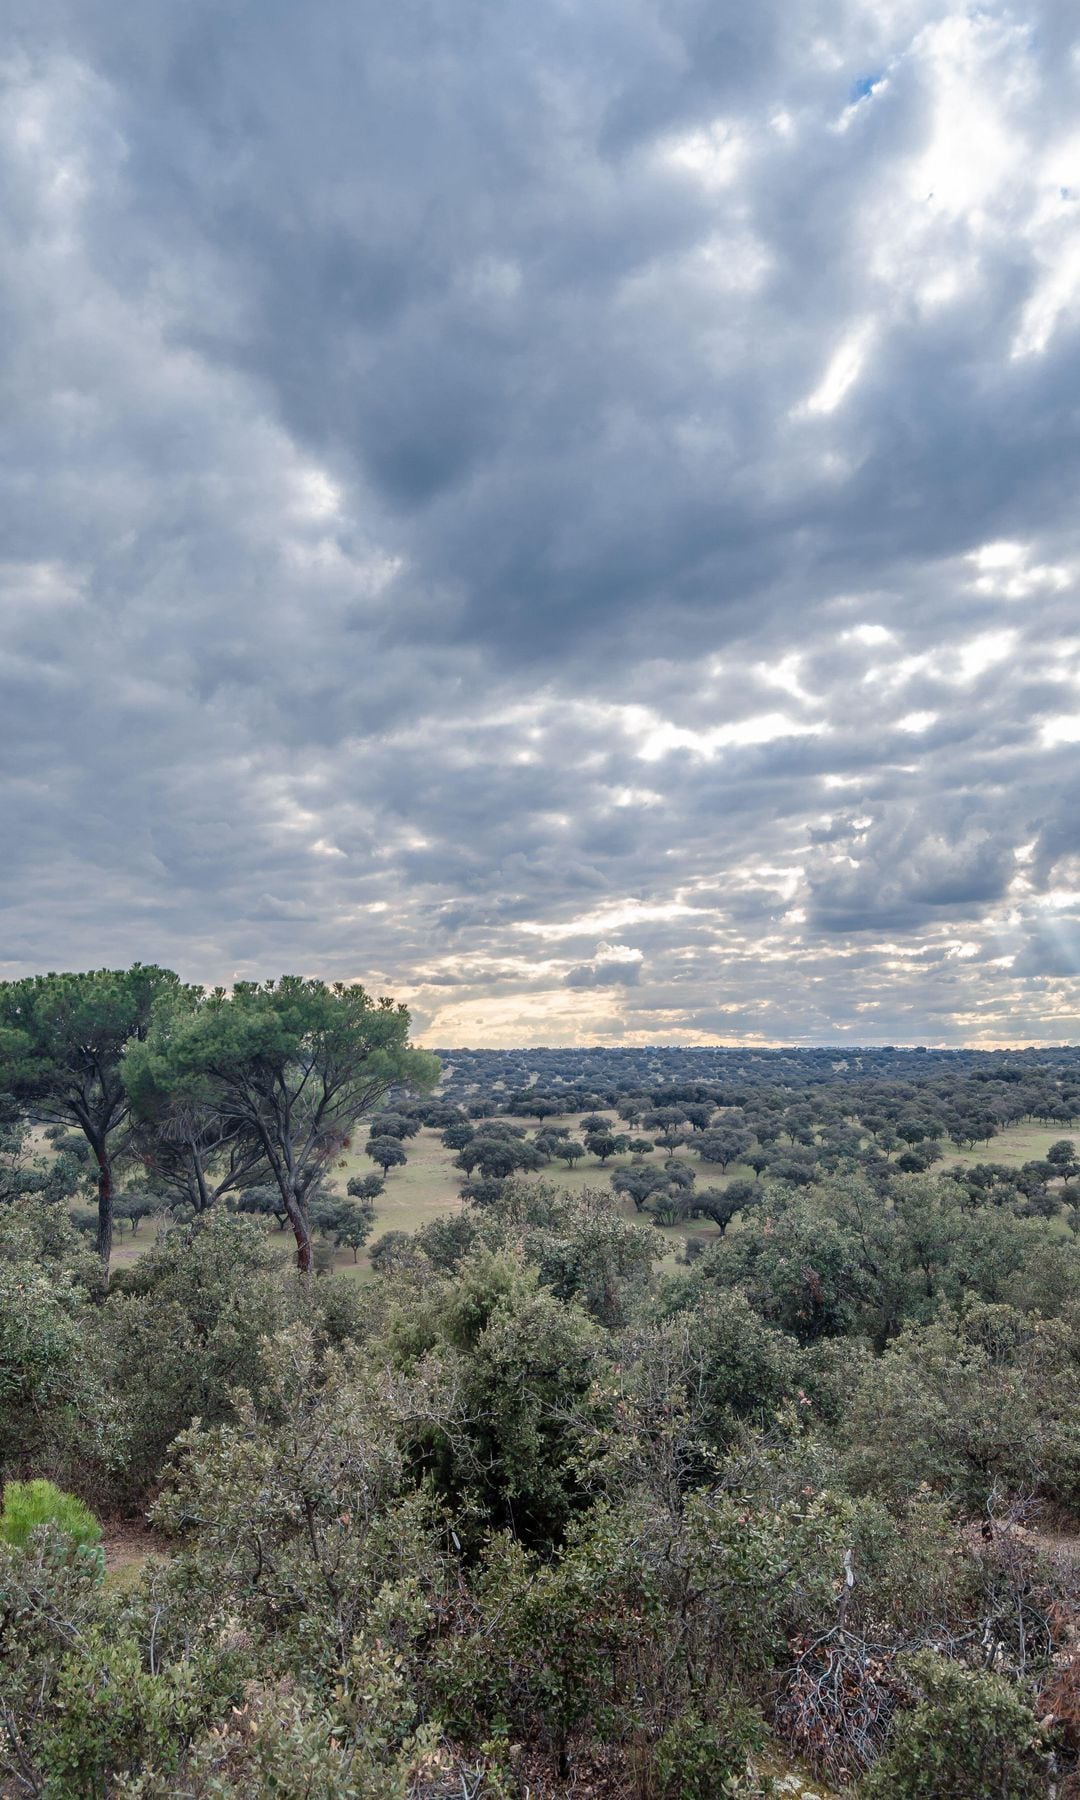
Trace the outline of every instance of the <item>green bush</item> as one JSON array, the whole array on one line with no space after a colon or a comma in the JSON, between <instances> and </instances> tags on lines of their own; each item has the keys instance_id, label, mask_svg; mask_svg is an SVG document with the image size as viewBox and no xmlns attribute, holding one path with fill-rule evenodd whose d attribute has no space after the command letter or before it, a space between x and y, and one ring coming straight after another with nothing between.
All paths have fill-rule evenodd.
<instances>
[{"instance_id":1,"label":"green bush","mask_svg":"<svg viewBox=\"0 0 1080 1800\"><path fill-rule=\"evenodd\" d=\"M85 1297L68 1274L37 1262L36 1245L26 1242L14 1246L0 1245L0 1467L45 1465L54 1432L63 1436L74 1397L81 1391L83 1373L80 1346L87 1307Z\"/></svg>"},{"instance_id":2,"label":"green bush","mask_svg":"<svg viewBox=\"0 0 1080 1800\"><path fill-rule=\"evenodd\" d=\"M725 1790L724 1783L731 1777L745 1773L748 1755L760 1749L765 1735L760 1716L735 1694L726 1706L710 1711L707 1719L692 1709L679 1716L658 1739L653 1752L657 1792L666 1800L709 1800Z\"/></svg>"},{"instance_id":3,"label":"green bush","mask_svg":"<svg viewBox=\"0 0 1080 1800\"><path fill-rule=\"evenodd\" d=\"M929 1651L910 1658L909 1670L921 1692L921 1699L895 1726L886 1752L863 1786L864 1800L1041 1800L1047 1791L1047 1760L1035 1717L1015 1688L999 1677L963 1668Z\"/></svg>"},{"instance_id":4,"label":"green bush","mask_svg":"<svg viewBox=\"0 0 1080 1800\"><path fill-rule=\"evenodd\" d=\"M125 1445L124 1466L116 1472L112 1497L131 1503L156 1482L170 1444L197 1416L210 1426L232 1415L232 1389L257 1386L262 1374L261 1341L280 1326L286 1309L275 1251L255 1221L213 1210L192 1227L174 1227L132 1267L128 1280L111 1294L94 1321L98 1344L121 1410Z\"/></svg>"},{"instance_id":5,"label":"green bush","mask_svg":"<svg viewBox=\"0 0 1080 1800\"><path fill-rule=\"evenodd\" d=\"M32 1531L40 1526L52 1526L71 1540L77 1550L95 1551L101 1543L102 1531L99 1522L78 1497L64 1492L47 1479L37 1479L26 1482L12 1481L4 1487L2 1509L0 1513L0 1538L18 1548L25 1547Z\"/></svg>"},{"instance_id":6,"label":"green bush","mask_svg":"<svg viewBox=\"0 0 1080 1800\"><path fill-rule=\"evenodd\" d=\"M60 1661L68 1644L82 1640L99 1622L107 1600L99 1572L86 1558L101 1554L99 1550L72 1557L69 1541L56 1530L46 1529L32 1533L25 1547L15 1548L0 1534L0 1743L0 1793L43 1793L45 1789L40 1763L44 1724L51 1715Z\"/></svg>"},{"instance_id":7,"label":"green bush","mask_svg":"<svg viewBox=\"0 0 1080 1800\"><path fill-rule=\"evenodd\" d=\"M143 1669L139 1646L124 1638L112 1642L100 1628L88 1632L78 1648L61 1661L49 1722L39 1735L41 1759L48 1783L45 1792L98 1797L111 1793L116 1776L140 1772L148 1766L170 1772L176 1764L176 1743L183 1707L177 1707L172 1669L165 1678L156 1679Z\"/></svg>"}]
</instances>

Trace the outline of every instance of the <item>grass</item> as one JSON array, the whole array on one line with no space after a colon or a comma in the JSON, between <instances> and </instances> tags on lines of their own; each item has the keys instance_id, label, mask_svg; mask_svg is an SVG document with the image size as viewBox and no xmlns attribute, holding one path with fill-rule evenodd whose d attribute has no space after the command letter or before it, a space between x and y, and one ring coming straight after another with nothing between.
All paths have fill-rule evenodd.
<instances>
[{"instance_id":1,"label":"grass","mask_svg":"<svg viewBox=\"0 0 1080 1800\"><path fill-rule=\"evenodd\" d=\"M435 1218L460 1211L466 1203L460 1197L461 1172L454 1167L454 1152L443 1147L438 1133L425 1129L406 1143L408 1164L391 1172L375 1205L376 1219L371 1241L389 1231L415 1232ZM1065 1137L1080 1144L1080 1133L1023 1123L1000 1133L991 1142L968 1149L950 1144L939 1169L952 1165L994 1162L1017 1168L1026 1161L1044 1159L1049 1146ZM669 1154L660 1145L642 1157L626 1153L611 1158L603 1165L589 1155L571 1169L559 1161L527 1179L548 1183L573 1194L592 1186L608 1189L613 1170L635 1164L662 1164ZM679 1247L690 1236L710 1242L720 1235L717 1227L705 1219L657 1229L658 1264L674 1268ZM354 1146L339 1161L332 1173L333 1183L343 1191L350 1176L371 1174L376 1167L361 1149L365 1134L361 1127ZM154 1242L152 1222L145 1222L135 1238L126 1233L114 1243L113 1267L129 1267ZM726 1186L734 1178L752 1176L753 1171L739 1164L722 1173L685 1149L680 1154L695 1170L700 1185ZM365 1250L354 1263L352 1252L345 1249L335 1259L336 1270L363 1279L371 1275L371 1265ZM581 1141L581 1115L567 1115L542 1122L546 1125L564 1126ZM625 1217L648 1223L627 1198L619 1198L619 1210ZM535 1130L536 1120L519 1119L514 1122ZM283 1244L289 1243L288 1231L279 1235ZM740 1222L737 1218L729 1229L737 1232Z\"/></svg>"},{"instance_id":2,"label":"grass","mask_svg":"<svg viewBox=\"0 0 1080 1800\"><path fill-rule=\"evenodd\" d=\"M114 1221L114 1237L110 1265L111 1269L118 1269L128 1268L155 1243L155 1233L154 1220L150 1219L143 1222L137 1235L133 1236L125 1229L122 1236L116 1230Z\"/></svg>"},{"instance_id":3,"label":"grass","mask_svg":"<svg viewBox=\"0 0 1080 1800\"><path fill-rule=\"evenodd\" d=\"M438 1133L424 1129L405 1144L408 1162L389 1173L384 1190L375 1203L375 1224L371 1241L392 1230L415 1232L437 1217L460 1212L467 1204L461 1197L462 1172L454 1167L455 1152L444 1147ZM588 1156L571 1169L559 1161L524 1179L543 1182L575 1194L589 1187L609 1188L611 1174L617 1167L664 1162L668 1152L661 1147L641 1157L627 1153L610 1158L605 1165ZM710 1221L690 1221L656 1232L658 1263L674 1268L679 1247L690 1235L709 1240L720 1234ZM332 1172L332 1183L343 1192L353 1175L370 1175L376 1167L362 1151L363 1133L357 1133L357 1143L338 1162ZM351 1250L342 1250L335 1259L336 1271L366 1280L372 1272L367 1252L362 1250L355 1262ZM723 1185L729 1180L752 1171L733 1168L725 1175L699 1163L698 1157L685 1155L704 1184ZM114 1251L114 1266L130 1266L153 1239L124 1239ZM619 1197L618 1211L648 1227L648 1218L636 1213L632 1201ZM580 1115L567 1115L544 1124L564 1125L580 1139ZM522 1119L512 1122L535 1128L535 1121ZM279 1234L283 1243L288 1241L288 1232Z\"/></svg>"},{"instance_id":4,"label":"grass","mask_svg":"<svg viewBox=\"0 0 1080 1800\"><path fill-rule=\"evenodd\" d=\"M1027 1161L1044 1160L1049 1149L1054 1143L1064 1140L1080 1143L1080 1132L1057 1127L1047 1127L1021 1123L1001 1132L988 1143L979 1144L973 1148L950 1147L944 1160L948 1164L998 1163L1010 1167L1019 1167Z\"/></svg>"},{"instance_id":5,"label":"grass","mask_svg":"<svg viewBox=\"0 0 1080 1800\"><path fill-rule=\"evenodd\" d=\"M408 1164L389 1173L383 1193L375 1203L376 1219L372 1240L389 1230L416 1231L436 1217L460 1211L466 1203L460 1197L461 1171L454 1167L455 1152L443 1147L438 1133L424 1129L405 1144ZM641 1157L626 1153L609 1158L605 1165L589 1155L571 1169L560 1161L525 1179L547 1183L574 1194L592 1186L607 1189L614 1169L644 1164L663 1164L669 1153L659 1145ZM685 1222L656 1232L659 1263L674 1267L679 1244L692 1235L708 1240L719 1236L718 1227L705 1220ZM350 1176L370 1174L375 1167L357 1146L338 1163L334 1180L343 1190ZM732 1167L726 1175L684 1152L683 1158L694 1167L703 1185L726 1185L727 1181L752 1171ZM370 1273L369 1257L362 1251L355 1265L350 1251L338 1255L335 1265L340 1272ZM581 1115L570 1114L543 1121L544 1126L564 1126L581 1141ZM623 1215L648 1225L648 1219L637 1213L630 1199L619 1197L618 1208ZM535 1130L537 1121L521 1118L510 1121Z\"/></svg>"}]
</instances>

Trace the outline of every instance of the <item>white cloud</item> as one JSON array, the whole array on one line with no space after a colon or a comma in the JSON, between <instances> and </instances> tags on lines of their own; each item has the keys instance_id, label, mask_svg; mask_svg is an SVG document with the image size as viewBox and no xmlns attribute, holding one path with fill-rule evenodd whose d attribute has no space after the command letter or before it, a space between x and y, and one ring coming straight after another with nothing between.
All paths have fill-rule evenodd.
<instances>
[{"instance_id":1,"label":"white cloud","mask_svg":"<svg viewBox=\"0 0 1080 1800\"><path fill-rule=\"evenodd\" d=\"M1053 748L1060 745L1080 742L1080 713L1071 715L1061 715L1045 720L1040 727L1040 741L1045 748Z\"/></svg>"},{"instance_id":2,"label":"white cloud","mask_svg":"<svg viewBox=\"0 0 1080 1800\"><path fill-rule=\"evenodd\" d=\"M827 724L800 722L786 714L774 712L755 716L702 730L694 730L663 721L650 725L638 742L637 754L643 761L655 762L677 749L687 749L704 759L710 759L723 749L761 746L786 738L817 735L828 729Z\"/></svg>"},{"instance_id":3,"label":"white cloud","mask_svg":"<svg viewBox=\"0 0 1080 1800\"><path fill-rule=\"evenodd\" d=\"M872 340L872 327L864 323L848 335L833 353L817 386L797 411L806 414L829 415L836 411L861 375Z\"/></svg>"},{"instance_id":4,"label":"white cloud","mask_svg":"<svg viewBox=\"0 0 1080 1800\"><path fill-rule=\"evenodd\" d=\"M704 128L674 135L661 146L661 159L672 170L690 175L707 188L726 188L735 180L747 148L744 136L731 121L718 118Z\"/></svg>"},{"instance_id":5,"label":"white cloud","mask_svg":"<svg viewBox=\"0 0 1080 1800\"><path fill-rule=\"evenodd\" d=\"M849 639L867 646L877 646L895 641L895 633L887 627L878 623L863 623L840 634L843 640Z\"/></svg>"},{"instance_id":6,"label":"white cloud","mask_svg":"<svg viewBox=\"0 0 1080 1800\"><path fill-rule=\"evenodd\" d=\"M691 915L696 909L679 901L644 902L634 899L628 899L573 918L548 922L531 920L517 922L515 929L521 933L551 941L590 936L602 931L657 922L668 922Z\"/></svg>"},{"instance_id":7,"label":"white cloud","mask_svg":"<svg viewBox=\"0 0 1080 1800\"><path fill-rule=\"evenodd\" d=\"M1011 656L1018 642L1018 634L1015 630L1003 629L984 633L958 646L957 650L948 657L950 664L954 653L956 657L955 669L942 669L951 678L963 683L972 683L988 670Z\"/></svg>"}]
</instances>

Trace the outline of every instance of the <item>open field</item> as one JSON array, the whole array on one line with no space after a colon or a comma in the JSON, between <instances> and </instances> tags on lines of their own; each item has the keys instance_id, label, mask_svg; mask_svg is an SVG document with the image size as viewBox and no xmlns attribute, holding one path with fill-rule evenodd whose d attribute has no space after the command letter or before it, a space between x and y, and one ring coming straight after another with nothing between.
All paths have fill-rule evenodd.
<instances>
[{"instance_id":1,"label":"open field","mask_svg":"<svg viewBox=\"0 0 1080 1800\"><path fill-rule=\"evenodd\" d=\"M376 1219L371 1242L387 1231L415 1232L436 1217L460 1211L465 1204L461 1197L462 1172L454 1167L454 1152L443 1147L438 1133L425 1128L406 1144L408 1164L391 1172L375 1205ZM611 1175L618 1167L665 1162L668 1153L660 1146L641 1157L627 1153L609 1158L606 1164L587 1156L571 1170L561 1161L523 1179L547 1183L575 1194L589 1187L609 1188ZM661 1229L651 1226L648 1218L636 1213L631 1200L621 1199L618 1207L625 1216L656 1232L658 1261L673 1268L679 1243L693 1235L708 1241L720 1235L716 1226L706 1220L692 1221ZM153 1222L148 1220L134 1237L127 1232L115 1239L111 1266L118 1268L130 1267L154 1242ZM361 1147L366 1135L362 1128L357 1134L357 1146L341 1157L333 1173L333 1183L343 1191L350 1176L371 1174L375 1167ZM701 1185L725 1186L730 1180L753 1172L735 1165L725 1173L683 1150L680 1157L694 1168ZM367 1251L361 1250L355 1262L351 1251L343 1250L334 1261L339 1272L363 1278L371 1274ZM574 1136L580 1136L580 1115L566 1115L544 1123L566 1126ZM289 1232L272 1232L285 1245L291 1242ZM521 1119L512 1121L535 1130L536 1121Z\"/></svg>"},{"instance_id":2,"label":"open field","mask_svg":"<svg viewBox=\"0 0 1080 1800\"><path fill-rule=\"evenodd\" d=\"M389 1230L415 1231L433 1218L462 1208L459 1194L461 1173L453 1167L454 1153L442 1147L438 1133L424 1129L406 1145L409 1161L405 1168L393 1171L376 1205L375 1236ZM1044 1157L1051 1144L1065 1137L1080 1145L1080 1132L1023 1124L998 1134L989 1144L966 1149L950 1145L941 1165L996 1162L1012 1167ZM569 1170L564 1163L554 1163L539 1174L524 1179L547 1182L571 1193L590 1187L608 1188L611 1173L620 1166L665 1162L668 1153L660 1146L644 1156L625 1154L611 1158L602 1167L596 1159L588 1156ZM693 1235L708 1241L720 1236L717 1227L705 1219L656 1230L660 1262L674 1267L678 1243ZM734 1178L753 1175L747 1167L734 1165L725 1173L702 1161L687 1148L679 1155L694 1168L700 1185L726 1186ZM350 1175L370 1173L373 1166L359 1148L342 1160L339 1175L342 1188ZM564 1115L544 1123L568 1127L579 1138L581 1115ZM354 1266L350 1252L338 1257L338 1268L364 1270L368 1265L365 1251ZM629 1200L622 1200L619 1208L629 1218L640 1217ZM512 1121L535 1129L535 1121L522 1118ZM738 1230L738 1219L729 1229Z\"/></svg>"},{"instance_id":3,"label":"open field","mask_svg":"<svg viewBox=\"0 0 1080 1800\"><path fill-rule=\"evenodd\" d=\"M376 1205L376 1220L372 1240L389 1231L414 1232L436 1217L461 1210L461 1172L454 1167L454 1152L443 1147L438 1133L425 1128L406 1144L408 1164L391 1172ZM990 1143L967 1148L949 1144L941 1166L992 1162L1014 1167L1043 1158L1051 1145L1065 1137L1080 1145L1080 1131L1022 1123L998 1134ZM644 1156L622 1155L610 1158L604 1166L588 1155L570 1170L560 1161L525 1179L546 1182L572 1193L588 1187L608 1188L612 1172L620 1166L665 1162L668 1153L660 1146ZM674 1267L679 1243L692 1235L708 1241L719 1236L718 1228L706 1219L655 1230L660 1265ZM136 1237L126 1234L115 1241L113 1267L130 1267L154 1242L153 1222L145 1222ZM753 1174L748 1168L735 1164L725 1173L704 1163L686 1147L678 1154L694 1168L700 1185L725 1186L734 1178ZM370 1174L375 1167L361 1149L365 1133L359 1131L356 1146L341 1158L333 1175L342 1192L350 1176ZM339 1252L334 1266L341 1272L365 1278L372 1273L366 1249L354 1261L351 1251ZM568 1114L544 1123L564 1126L579 1138L581 1116ZM625 1217L647 1223L626 1198L619 1205ZM537 1122L523 1118L513 1121L534 1130ZM288 1232L276 1233L284 1246L290 1242ZM729 1229L738 1230L738 1219Z\"/></svg>"},{"instance_id":4,"label":"open field","mask_svg":"<svg viewBox=\"0 0 1080 1800\"><path fill-rule=\"evenodd\" d=\"M388 1230L416 1231L435 1217L461 1210L466 1203L460 1198L461 1171L454 1167L454 1152L443 1147L439 1133L425 1129L404 1145L409 1159L406 1166L392 1171L376 1204L376 1222L372 1240ZM660 1147L641 1157L627 1153L609 1158L605 1165L588 1156L571 1169L559 1161L524 1179L547 1183L574 1194L588 1187L609 1188L611 1175L617 1167L664 1162L668 1153ZM717 1228L706 1220L657 1230L659 1260L673 1265L678 1242L693 1234L707 1239L718 1235ZM358 1146L340 1160L335 1177L343 1190L350 1176L371 1173L374 1166ZM699 1158L684 1152L684 1157L699 1173L698 1180L722 1186L739 1171L731 1169L725 1177L718 1169L701 1169ZM362 1251L355 1265L350 1251L340 1253L335 1264L341 1272L371 1272L366 1252ZM580 1136L580 1115L563 1115L544 1124L567 1127L574 1136ZM619 1209L629 1218L640 1218L630 1200L621 1200ZM518 1119L511 1121L535 1130L535 1120Z\"/></svg>"},{"instance_id":5,"label":"open field","mask_svg":"<svg viewBox=\"0 0 1080 1800\"><path fill-rule=\"evenodd\" d=\"M951 1164L997 1163L1011 1167L1019 1167L1027 1161L1044 1159L1050 1146L1064 1139L1080 1145L1080 1132L1059 1126L1048 1127L1026 1123L1011 1127L995 1136L988 1144L980 1144L972 1148L949 1147L944 1162Z\"/></svg>"}]
</instances>

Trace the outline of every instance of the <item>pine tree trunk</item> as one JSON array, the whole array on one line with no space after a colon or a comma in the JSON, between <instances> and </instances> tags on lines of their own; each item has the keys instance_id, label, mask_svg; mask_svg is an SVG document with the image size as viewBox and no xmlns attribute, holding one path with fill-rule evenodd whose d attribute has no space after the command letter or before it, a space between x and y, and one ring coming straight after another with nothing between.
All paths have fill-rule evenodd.
<instances>
[{"instance_id":1,"label":"pine tree trunk","mask_svg":"<svg viewBox=\"0 0 1080 1800\"><path fill-rule=\"evenodd\" d=\"M111 1164L107 1151L96 1152L99 1167L98 1182L98 1216L97 1251L102 1263L104 1278L108 1282L113 1230L113 1184Z\"/></svg>"},{"instance_id":2,"label":"pine tree trunk","mask_svg":"<svg viewBox=\"0 0 1080 1800\"><path fill-rule=\"evenodd\" d=\"M312 1252L310 1230L305 1209L294 1195L289 1195L287 1203L289 1221L292 1227L297 1246L297 1268L302 1273L309 1273L312 1265Z\"/></svg>"}]
</instances>

